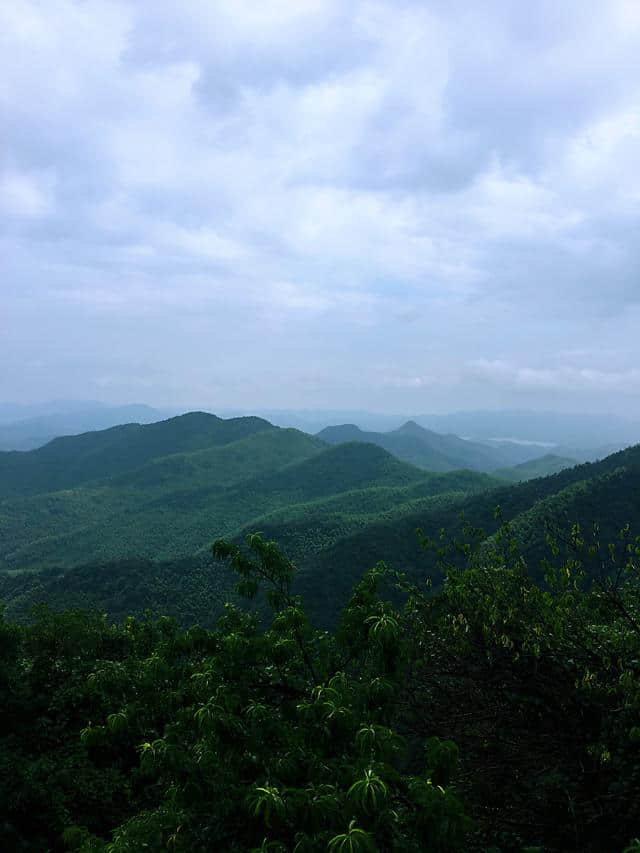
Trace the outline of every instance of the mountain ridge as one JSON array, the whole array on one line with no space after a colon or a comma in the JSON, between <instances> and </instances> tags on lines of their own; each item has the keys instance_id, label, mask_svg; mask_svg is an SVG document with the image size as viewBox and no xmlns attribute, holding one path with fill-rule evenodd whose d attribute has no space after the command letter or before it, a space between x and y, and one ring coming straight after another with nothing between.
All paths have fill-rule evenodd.
<instances>
[{"instance_id":1,"label":"mountain ridge","mask_svg":"<svg viewBox=\"0 0 640 853\"><path fill-rule=\"evenodd\" d=\"M98 431L91 431L74 436L57 437L42 447L27 451L0 451L0 497L31 494L46 489L52 491L134 469L152 458L186 450L196 450L212 444L223 444L258 431L279 429L259 418L242 418L225 420L204 412L193 412L150 424L125 424Z\"/></svg>"},{"instance_id":2,"label":"mountain ridge","mask_svg":"<svg viewBox=\"0 0 640 853\"><path fill-rule=\"evenodd\" d=\"M60 441L34 452L0 455L1 459L56 459L52 479L59 484L59 473L80 446L103 478L86 479L89 472L64 471L66 487L54 491L33 493L37 479L22 494L0 497L1 566L5 571L87 571L87 564L114 565L139 560L171 564L206 552L212 540L220 535L238 540L256 527L282 543L299 566L299 589L312 593L319 614L333 612L360 573L382 558L408 572L413 579L430 574L437 583L436 563L421 549L416 528L437 539L443 528L456 538L464 537L464 521L492 536L501 524L493 509L500 504L503 518L521 531L529 555L538 560L544 543L528 532L542 529L544 519L591 524L600 510L603 531L610 536L618 523L640 522L640 495L634 481L640 481L640 445L628 448L597 462L589 462L513 485L472 469L430 473L411 465L371 442L339 440L332 444L294 429L278 428L256 417L224 420L202 412L147 426L128 426ZM410 422L400 427L401 438L422 441L423 427ZM20 582L4 574L1 585L16 603L20 598ZM352 424L334 427L340 439L368 435ZM178 575L166 567L160 574L176 583Z\"/></svg>"},{"instance_id":3,"label":"mountain ridge","mask_svg":"<svg viewBox=\"0 0 640 853\"><path fill-rule=\"evenodd\" d=\"M488 472L501 467L506 467L513 462L513 454L505 450L493 448L483 444L468 441L452 434L445 435L426 429L415 421L411 420L397 428L388 432L364 431L354 424L344 424L331 426L320 431L317 436L323 440L333 444L345 441L366 441L382 447L403 460L429 471L448 471L466 468Z\"/></svg>"}]
</instances>

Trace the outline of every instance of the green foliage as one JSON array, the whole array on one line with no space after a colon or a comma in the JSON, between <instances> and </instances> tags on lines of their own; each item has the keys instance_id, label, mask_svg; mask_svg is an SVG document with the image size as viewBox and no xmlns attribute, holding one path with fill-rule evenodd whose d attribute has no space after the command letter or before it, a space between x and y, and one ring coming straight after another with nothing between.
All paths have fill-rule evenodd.
<instances>
[{"instance_id":1,"label":"green foliage","mask_svg":"<svg viewBox=\"0 0 640 853\"><path fill-rule=\"evenodd\" d=\"M224 420L212 415L200 412L191 413L148 425L130 424L78 435L57 438L46 445L30 452L0 452L0 496L26 495L74 488L81 484L127 472L134 472L147 462L172 454L196 451L203 448L231 443L260 432L274 429L270 423L259 418L249 417Z\"/></svg>"},{"instance_id":2,"label":"green foliage","mask_svg":"<svg viewBox=\"0 0 640 853\"><path fill-rule=\"evenodd\" d=\"M44 566L68 567L89 562L136 557L170 559L195 553L215 532L230 534L248 517L272 508L280 501L287 503L295 500L305 481L304 468L289 489L274 475L283 468L300 463L319 453L323 446L318 440L295 431L265 428L231 442L216 441L192 451L138 460L130 459L132 469L118 474L107 466L100 478L55 491L56 478L43 466L37 468L42 485L40 493L1 501L0 506L0 524L6 546L1 567L12 570L38 569ZM30 458L40 450L17 456ZM70 437L69 442L80 441L81 437Z\"/></svg>"},{"instance_id":3,"label":"green foliage","mask_svg":"<svg viewBox=\"0 0 640 853\"><path fill-rule=\"evenodd\" d=\"M4 777L6 826L18 850L73 849L114 853L143 849L204 850L424 850L425 829L447 824L436 850L458 850L468 822L452 789L439 789L436 799L411 794L419 780L430 786L428 771L405 773L406 748L396 729L409 655L400 629L403 613L379 597L381 585L396 578L381 564L363 577L343 615L341 630L334 634L314 628L292 586L296 568L273 543L256 534L248 537L248 550L223 540L214 544L215 557L229 561L244 592L254 595L253 581L264 587L273 613L262 627L256 614L228 604L213 631L195 627L184 632L171 619L110 625L104 618L41 611L33 625L19 628L2 622L11 692L32 683L10 715L3 753L12 766L21 761L20 786L9 795L15 772ZM48 774L56 765L56 783L31 790L33 772L42 765ZM47 740L38 742L33 736L34 721L47 728ZM33 807L41 817L37 827L27 819Z\"/></svg>"},{"instance_id":4,"label":"green foliage","mask_svg":"<svg viewBox=\"0 0 640 853\"><path fill-rule=\"evenodd\" d=\"M328 849L332 853L375 853L376 847L371 835L364 830L355 825L355 819L350 822L347 832L334 836L329 842Z\"/></svg>"},{"instance_id":5,"label":"green foliage","mask_svg":"<svg viewBox=\"0 0 640 853\"><path fill-rule=\"evenodd\" d=\"M409 728L428 737L427 763L433 783L454 774L476 821L475 849L522 850L527 840L542 849L588 851L621 850L640 824L635 786L640 774L640 753L631 733L640 713L640 673L637 666L640 650L640 546L626 529L613 548L596 545L576 524L569 535L573 556L547 565L547 584L536 585L509 526L503 523L498 533L474 555L464 571L447 562L445 584L441 595L426 599L418 588L413 592L413 645L422 650L415 672ZM456 742L444 750L433 734Z\"/></svg>"},{"instance_id":6,"label":"green foliage","mask_svg":"<svg viewBox=\"0 0 640 853\"><path fill-rule=\"evenodd\" d=\"M6 849L106 851L307 850L559 851L634 850L640 830L637 789L640 772L640 542L617 518L640 507L638 449L525 484L464 496L436 490L451 474L436 481L396 462L378 448L344 445L324 451L314 446L303 460L218 489L226 497L242 495L253 508L266 501L264 534L216 541L212 557L171 564L96 564L74 573L46 572L32 579L56 604L83 603L109 578L122 622L114 625L106 616L39 609L29 624L0 618L0 833ZM127 616L124 601L142 615L147 601L190 622ZM270 537L275 528L294 546L287 557ZM160 483L155 470L135 473L146 483ZM421 554L414 530L420 525L428 550ZM381 557L410 570L405 576L391 570ZM421 566L442 584L422 584ZM272 431L240 441L272 442ZM29 595L14 577L16 597ZM171 477L184 461L170 460Z\"/></svg>"},{"instance_id":7,"label":"green foliage","mask_svg":"<svg viewBox=\"0 0 640 853\"><path fill-rule=\"evenodd\" d=\"M231 591L229 573L202 553L201 545L217 533L241 542L249 530L273 531L295 560L303 563L352 534L386 519L391 521L411 512L430 512L438 502L488 488L495 481L469 470L429 476L397 461L371 444L323 448L320 441L293 430L263 429L244 438L198 450L151 459L136 470L61 491L0 502L0 527L6 547L3 556L6 573L0 573L0 592L13 616L24 618L39 600L57 606L97 607L116 617L148 610L176 615L185 625L197 621L211 625ZM332 607L332 619L347 601L349 588L367 566L361 562L349 571ZM323 604L312 613L322 619ZM305 579L299 591L307 592Z\"/></svg>"}]
</instances>

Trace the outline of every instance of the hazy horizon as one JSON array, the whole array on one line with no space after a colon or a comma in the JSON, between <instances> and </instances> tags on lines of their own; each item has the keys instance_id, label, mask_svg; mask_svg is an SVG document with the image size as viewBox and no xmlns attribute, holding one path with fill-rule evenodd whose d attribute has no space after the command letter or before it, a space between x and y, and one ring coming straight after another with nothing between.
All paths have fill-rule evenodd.
<instances>
[{"instance_id":1,"label":"hazy horizon","mask_svg":"<svg viewBox=\"0 0 640 853\"><path fill-rule=\"evenodd\" d=\"M0 104L4 134L0 167L0 362L0 399L22 402L59 398L97 399L113 405L142 402L161 408L361 410L411 413L514 409L640 416L640 245L637 238L640 207L640 4L622 0L588 7L576 1L523 4L403 0L218 2L188 6L123 0L16 0L0 7Z\"/></svg>"},{"instance_id":2,"label":"hazy horizon","mask_svg":"<svg viewBox=\"0 0 640 853\"><path fill-rule=\"evenodd\" d=\"M94 407L113 409L144 407L163 413L168 412L184 413L200 411L214 413L221 412L223 417L235 412L251 413L255 411L280 413L339 414L370 414L385 417L407 417L428 415L441 416L467 414L526 414L530 413L554 416L584 416L603 419L610 418L621 421L638 422L640 417L624 412L600 411L593 409L511 406L484 407L428 408L412 410L351 406L300 406L296 404L276 406L264 405L249 406L229 405L198 401L179 406L173 405L169 402L150 402L144 399L120 400L68 398L17 399L0 399L0 411L5 407L57 412Z\"/></svg>"},{"instance_id":3,"label":"hazy horizon","mask_svg":"<svg viewBox=\"0 0 640 853\"><path fill-rule=\"evenodd\" d=\"M521 446L530 445L548 449L559 449L567 456L573 447L573 456L579 456L579 449L588 450L594 458L640 441L640 420L610 414L507 409L461 410L442 413L423 411L380 411L361 409L261 408L230 408L203 404L184 407L151 407L141 402L114 406L97 401L67 400L28 405L0 401L0 450L27 450L42 445L56 436L105 429L124 423L151 423L194 412L208 412L222 418L258 416L279 427L292 427L310 434L318 433L328 427L352 424L367 433L388 433L412 421L431 432L484 442L504 442Z\"/></svg>"}]
</instances>

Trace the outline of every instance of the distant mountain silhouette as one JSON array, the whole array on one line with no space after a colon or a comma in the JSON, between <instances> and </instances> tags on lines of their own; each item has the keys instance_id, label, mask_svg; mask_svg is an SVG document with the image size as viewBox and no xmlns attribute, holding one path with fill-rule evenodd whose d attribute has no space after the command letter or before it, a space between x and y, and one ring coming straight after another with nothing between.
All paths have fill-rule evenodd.
<instances>
[{"instance_id":1,"label":"distant mountain silhouette","mask_svg":"<svg viewBox=\"0 0 640 853\"><path fill-rule=\"evenodd\" d=\"M335 444L347 441L362 441L378 445L401 459L426 470L438 472L450 471L465 468L487 472L500 467L505 467L514 461L508 451L478 443L467 441L454 435L444 435L425 429L414 421L409 421L397 429L383 433L363 431L353 424L345 424L328 427L318 433L318 437L329 443Z\"/></svg>"},{"instance_id":2,"label":"distant mountain silhouette","mask_svg":"<svg viewBox=\"0 0 640 853\"><path fill-rule=\"evenodd\" d=\"M58 436L78 434L90 431L106 429L118 425L132 423L147 424L167 418L169 414L145 405L135 404L113 407L95 403L53 403L37 406L0 405L0 450L31 450L42 446Z\"/></svg>"},{"instance_id":3,"label":"distant mountain silhouette","mask_svg":"<svg viewBox=\"0 0 640 853\"><path fill-rule=\"evenodd\" d=\"M553 454L546 454L546 455L521 463L512 467L502 469L498 469L494 472L495 476L514 482L520 482L535 478L548 476L579 464L578 460L560 456Z\"/></svg>"}]
</instances>

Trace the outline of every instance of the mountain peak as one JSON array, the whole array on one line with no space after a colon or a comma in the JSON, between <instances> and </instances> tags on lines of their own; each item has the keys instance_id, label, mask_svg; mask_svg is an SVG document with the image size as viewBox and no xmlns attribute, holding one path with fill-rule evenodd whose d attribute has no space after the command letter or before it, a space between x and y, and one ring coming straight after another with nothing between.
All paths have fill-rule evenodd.
<instances>
[{"instance_id":1,"label":"mountain peak","mask_svg":"<svg viewBox=\"0 0 640 853\"><path fill-rule=\"evenodd\" d=\"M395 430L396 433L408 434L424 436L429 431L419 425L416 421L412 420L408 420L405 424Z\"/></svg>"},{"instance_id":2,"label":"mountain peak","mask_svg":"<svg viewBox=\"0 0 640 853\"><path fill-rule=\"evenodd\" d=\"M341 424L327 427L317 433L317 437L330 443L339 443L339 442L363 440L361 437L365 435L360 428L354 424Z\"/></svg>"}]
</instances>

